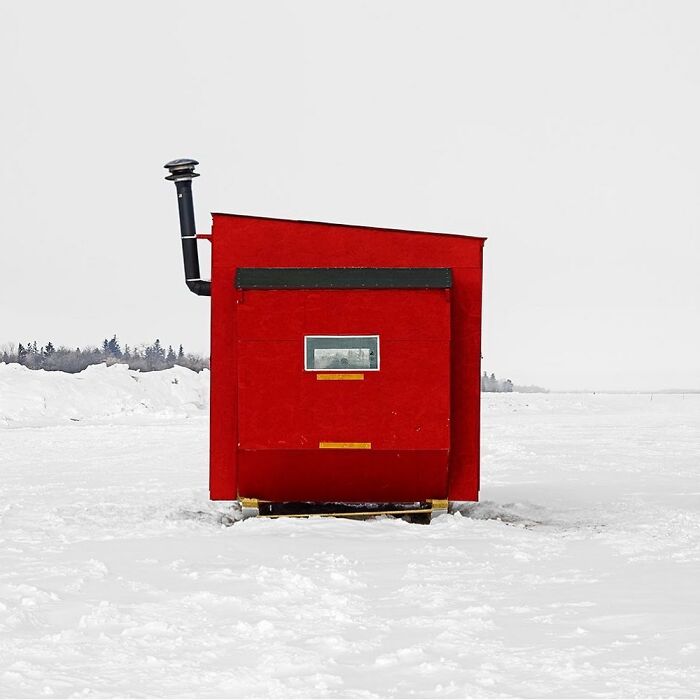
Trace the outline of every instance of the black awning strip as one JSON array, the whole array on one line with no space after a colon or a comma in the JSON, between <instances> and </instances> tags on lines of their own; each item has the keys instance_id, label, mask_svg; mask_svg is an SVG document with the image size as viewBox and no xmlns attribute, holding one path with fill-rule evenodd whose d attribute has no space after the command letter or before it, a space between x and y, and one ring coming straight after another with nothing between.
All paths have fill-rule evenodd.
<instances>
[{"instance_id":1,"label":"black awning strip","mask_svg":"<svg viewBox=\"0 0 700 700\"><path fill-rule=\"evenodd\" d=\"M241 289L411 289L450 288L452 284L452 273L450 268L386 268L356 267L336 267L332 268L237 268L235 286Z\"/></svg>"}]
</instances>

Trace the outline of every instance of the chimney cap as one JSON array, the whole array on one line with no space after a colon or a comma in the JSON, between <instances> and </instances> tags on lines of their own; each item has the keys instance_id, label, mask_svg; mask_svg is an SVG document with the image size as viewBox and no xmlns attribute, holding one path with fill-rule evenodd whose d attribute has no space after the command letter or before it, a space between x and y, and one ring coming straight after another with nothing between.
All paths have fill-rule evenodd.
<instances>
[{"instance_id":1,"label":"chimney cap","mask_svg":"<svg viewBox=\"0 0 700 700\"><path fill-rule=\"evenodd\" d=\"M175 181L191 180L192 179L199 176L199 173L195 173L194 170L195 166L199 164L197 160L185 158L171 160L163 166L170 171L170 175L165 178L166 180Z\"/></svg>"}]
</instances>

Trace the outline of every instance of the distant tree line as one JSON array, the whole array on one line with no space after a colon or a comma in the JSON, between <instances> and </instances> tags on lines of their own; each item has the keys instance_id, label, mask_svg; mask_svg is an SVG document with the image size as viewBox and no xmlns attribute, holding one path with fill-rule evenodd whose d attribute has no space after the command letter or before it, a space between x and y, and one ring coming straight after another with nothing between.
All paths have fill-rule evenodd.
<instances>
[{"instance_id":1,"label":"distant tree line","mask_svg":"<svg viewBox=\"0 0 700 700\"><path fill-rule=\"evenodd\" d=\"M511 392L526 393L547 393L547 390L541 387L533 385L516 385L509 379L501 380L496 378L495 373L488 374L484 371L481 378L481 392L494 392L507 393Z\"/></svg>"},{"instance_id":2,"label":"distant tree line","mask_svg":"<svg viewBox=\"0 0 700 700\"><path fill-rule=\"evenodd\" d=\"M183 366L198 372L205 368L209 368L209 359L195 353L185 353L181 343L176 352L172 345L163 346L158 338L150 345L130 346L126 344L122 347L116 335L109 339L104 339L101 346L90 346L71 348L64 346L56 346L50 341L40 347L35 340L27 343L9 344L0 354L0 361L7 363L18 363L31 369L39 369L77 373L92 365L104 363L109 364L126 364L131 369L143 371L153 371L171 368L176 365Z\"/></svg>"},{"instance_id":3,"label":"distant tree line","mask_svg":"<svg viewBox=\"0 0 700 700\"><path fill-rule=\"evenodd\" d=\"M514 385L510 379L502 380L496 378L494 372L489 375L484 371L481 378L481 392L513 392Z\"/></svg>"},{"instance_id":4,"label":"distant tree line","mask_svg":"<svg viewBox=\"0 0 700 700\"><path fill-rule=\"evenodd\" d=\"M99 346L90 346L71 348L64 346L56 346L50 341L40 347L36 341L20 343L16 346L12 343L7 345L0 352L0 362L11 363L18 363L31 369L39 369L77 373L92 365L104 363L108 365L117 364L125 364L131 369L145 372L167 369L176 365L186 367L198 372L209 367L209 359L198 354L184 352L183 345L179 345L176 352L171 344L166 347L157 339L149 345L121 346L116 334L110 339L105 338ZM531 393L548 391L541 387L516 385L509 379L502 380L484 371L481 378L481 392L518 392Z\"/></svg>"}]
</instances>

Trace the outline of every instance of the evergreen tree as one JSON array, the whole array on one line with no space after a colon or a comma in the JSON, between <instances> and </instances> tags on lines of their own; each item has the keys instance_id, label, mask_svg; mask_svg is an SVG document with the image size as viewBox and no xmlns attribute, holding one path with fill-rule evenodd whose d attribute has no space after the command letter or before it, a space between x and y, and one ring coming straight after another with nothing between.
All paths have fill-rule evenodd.
<instances>
[{"instance_id":1,"label":"evergreen tree","mask_svg":"<svg viewBox=\"0 0 700 700\"><path fill-rule=\"evenodd\" d=\"M122 353L116 334L112 338L107 344L107 348L111 357L118 358L122 358Z\"/></svg>"},{"instance_id":2,"label":"evergreen tree","mask_svg":"<svg viewBox=\"0 0 700 700\"><path fill-rule=\"evenodd\" d=\"M177 357L178 361L180 361L184 359L184 354L183 345L181 344L180 343Z\"/></svg>"},{"instance_id":3,"label":"evergreen tree","mask_svg":"<svg viewBox=\"0 0 700 700\"><path fill-rule=\"evenodd\" d=\"M169 345L167 354L166 359L167 364L168 363L169 367L172 367L177 359L174 351L171 345Z\"/></svg>"}]
</instances>

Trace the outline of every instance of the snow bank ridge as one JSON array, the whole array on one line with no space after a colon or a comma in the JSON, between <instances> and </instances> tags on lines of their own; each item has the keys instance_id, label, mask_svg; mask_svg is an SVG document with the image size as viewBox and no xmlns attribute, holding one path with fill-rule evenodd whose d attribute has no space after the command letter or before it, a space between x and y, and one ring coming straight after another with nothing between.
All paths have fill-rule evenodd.
<instances>
[{"instance_id":1,"label":"snow bank ridge","mask_svg":"<svg viewBox=\"0 0 700 700\"><path fill-rule=\"evenodd\" d=\"M49 425L69 421L112 419L117 417L143 414L164 417L200 415L208 408L210 375L208 370L197 373L189 369L177 366L167 370L144 373L128 369L126 365L94 365L77 374L30 369L15 363L0 363L0 428Z\"/></svg>"}]
</instances>

